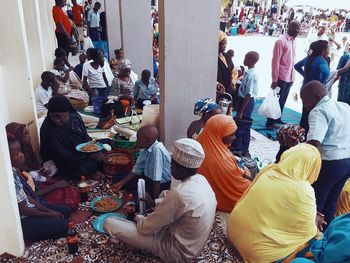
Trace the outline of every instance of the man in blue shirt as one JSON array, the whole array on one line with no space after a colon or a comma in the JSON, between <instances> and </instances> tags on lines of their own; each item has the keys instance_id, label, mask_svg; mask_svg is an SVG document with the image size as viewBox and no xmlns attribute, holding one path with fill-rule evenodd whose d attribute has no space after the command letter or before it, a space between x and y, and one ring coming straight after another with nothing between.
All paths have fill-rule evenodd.
<instances>
[{"instance_id":1,"label":"man in blue shirt","mask_svg":"<svg viewBox=\"0 0 350 263\"><path fill-rule=\"evenodd\" d=\"M316 199L318 215L318 225L321 231L324 220L328 225L333 220L337 201L344 185L350 176L350 106L345 103L334 101L327 96L325 87L319 81L311 81L305 85L301 90L301 97L304 106L310 113L308 119L310 129L307 135L307 142L315 146L320 150L322 158L322 165L318 180L313 184Z\"/></svg>"},{"instance_id":2,"label":"man in blue shirt","mask_svg":"<svg viewBox=\"0 0 350 263\"><path fill-rule=\"evenodd\" d=\"M138 177L142 177L146 182L146 190L153 199L158 198L159 194L161 191L170 189L171 179L170 165L171 159L170 155L162 143L157 140L158 136L158 131L155 126L149 125L140 128L137 134L137 148L143 149L131 173L120 181L112 186L112 191L118 191L126 184ZM135 187L136 189L136 182Z\"/></svg>"}]
</instances>

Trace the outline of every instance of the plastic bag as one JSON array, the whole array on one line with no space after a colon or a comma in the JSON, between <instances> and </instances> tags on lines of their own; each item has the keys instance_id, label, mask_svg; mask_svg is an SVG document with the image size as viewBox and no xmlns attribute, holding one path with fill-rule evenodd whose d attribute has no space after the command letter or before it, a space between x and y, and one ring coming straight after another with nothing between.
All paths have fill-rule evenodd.
<instances>
[{"instance_id":1,"label":"plastic bag","mask_svg":"<svg viewBox=\"0 0 350 263\"><path fill-rule=\"evenodd\" d=\"M281 111L279 103L279 96L278 96L276 91L275 90L271 90L268 95L263 102L260 107L258 111L259 114L267 118L275 119L279 119L281 116Z\"/></svg>"}]
</instances>

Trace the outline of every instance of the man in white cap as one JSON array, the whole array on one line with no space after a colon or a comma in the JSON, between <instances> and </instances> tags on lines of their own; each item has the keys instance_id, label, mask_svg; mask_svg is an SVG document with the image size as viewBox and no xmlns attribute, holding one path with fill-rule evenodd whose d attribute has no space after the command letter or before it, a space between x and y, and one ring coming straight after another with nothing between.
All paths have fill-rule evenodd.
<instances>
[{"instance_id":1,"label":"man in white cap","mask_svg":"<svg viewBox=\"0 0 350 263\"><path fill-rule=\"evenodd\" d=\"M174 143L171 165L172 176L181 182L177 187L166 192L163 198L157 199L154 201L146 198L149 204L156 205L154 212L146 216L141 215L137 215L134 222L123 219L111 217L105 220L104 227L106 233L133 247L146 250L159 257L166 262L188 262L199 254L203 248L209 235L214 221L217 202L213 191L206 179L201 175L197 174L197 170L202 163L205 157L202 146L195 140L186 138L178 140Z\"/></svg>"}]
</instances>

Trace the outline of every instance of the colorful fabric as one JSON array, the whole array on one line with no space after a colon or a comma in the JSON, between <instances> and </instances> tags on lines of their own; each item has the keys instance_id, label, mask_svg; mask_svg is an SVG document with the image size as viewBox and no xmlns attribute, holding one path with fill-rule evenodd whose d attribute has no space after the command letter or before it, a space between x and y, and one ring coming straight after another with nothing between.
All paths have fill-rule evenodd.
<instances>
[{"instance_id":1,"label":"colorful fabric","mask_svg":"<svg viewBox=\"0 0 350 263\"><path fill-rule=\"evenodd\" d=\"M210 98L206 98L204 99L200 99L195 103L194 110L194 115L198 115L201 116L202 114L210 112L219 108L219 106L215 101Z\"/></svg>"},{"instance_id":2,"label":"colorful fabric","mask_svg":"<svg viewBox=\"0 0 350 263\"><path fill-rule=\"evenodd\" d=\"M339 197L336 207L336 211L335 216L340 216L344 214L350 213L350 180L348 180L345 184Z\"/></svg>"},{"instance_id":3,"label":"colorful fabric","mask_svg":"<svg viewBox=\"0 0 350 263\"><path fill-rule=\"evenodd\" d=\"M286 124L282 126L281 126L277 134L277 138L280 144L281 145L290 148L301 143L305 141L306 139L305 129L299 126L292 124Z\"/></svg>"},{"instance_id":4,"label":"colorful fabric","mask_svg":"<svg viewBox=\"0 0 350 263\"><path fill-rule=\"evenodd\" d=\"M212 117L208 120L202 132L198 137L198 141L204 149L205 157L204 161L198 171L198 173L204 175L207 179L214 191L218 202L218 209L229 212L231 211L236 203L241 197L245 190L249 187L250 183L247 179L243 178L244 170L238 167L236 159L222 140L224 137L232 134L238 129L232 117L223 114L219 114Z\"/></svg>"},{"instance_id":5,"label":"colorful fabric","mask_svg":"<svg viewBox=\"0 0 350 263\"><path fill-rule=\"evenodd\" d=\"M228 226L227 231L229 239L238 250L246 262L273 262L285 258L311 239L316 236L317 228L315 224L316 214L316 205L315 194L311 184L316 181L321 167L321 157L319 151L315 147L308 144L300 144L284 152L279 163L267 166L261 171L239 201L233 210L228 220Z\"/></svg>"}]
</instances>

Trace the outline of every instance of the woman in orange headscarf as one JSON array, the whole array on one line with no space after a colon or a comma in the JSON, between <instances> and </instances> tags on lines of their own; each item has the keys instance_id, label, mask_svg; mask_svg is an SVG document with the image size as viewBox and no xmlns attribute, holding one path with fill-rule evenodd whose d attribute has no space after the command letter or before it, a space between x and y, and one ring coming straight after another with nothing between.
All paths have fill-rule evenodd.
<instances>
[{"instance_id":1,"label":"woman in orange headscarf","mask_svg":"<svg viewBox=\"0 0 350 263\"><path fill-rule=\"evenodd\" d=\"M232 117L222 114L211 117L207 122L203 131L198 138L198 142L200 142L205 152L205 159L198 171L198 173L206 177L215 193L218 204L218 209L224 211L231 212L236 203L250 185L250 181L244 178L245 171L237 166L237 162L235 158L228 148L235 137L234 134L237 129L236 124L232 118Z\"/></svg>"}]
</instances>

